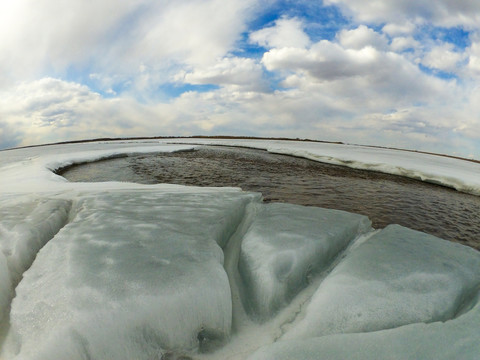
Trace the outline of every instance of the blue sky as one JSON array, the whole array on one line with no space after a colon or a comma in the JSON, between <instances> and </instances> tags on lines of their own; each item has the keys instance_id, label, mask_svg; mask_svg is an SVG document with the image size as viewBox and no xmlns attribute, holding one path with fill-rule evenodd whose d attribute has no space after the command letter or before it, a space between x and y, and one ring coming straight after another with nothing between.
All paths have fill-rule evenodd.
<instances>
[{"instance_id":1,"label":"blue sky","mask_svg":"<svg viewBox=\"0 0 480 360\"><path fill-rule=\"evenodd\" d=\"M244 135L292 137L398 147L480 158L480 3L464 1L390 0L371 2L356 0L295 1L291 0L105 0L94 2L75 0L63 3L52 0L19 0L0 2L0 148L87 138L168 135Z\"/></svg>"}]
</instances>

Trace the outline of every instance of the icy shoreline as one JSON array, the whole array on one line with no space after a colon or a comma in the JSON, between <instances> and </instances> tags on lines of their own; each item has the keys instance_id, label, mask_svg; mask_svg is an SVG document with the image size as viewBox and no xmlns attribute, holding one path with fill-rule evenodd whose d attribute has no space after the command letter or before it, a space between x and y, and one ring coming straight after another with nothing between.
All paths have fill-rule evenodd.
<instances>
[{"instance_id":1,"label":"icy shoreline","mask_svg":"<svg viewBox=\"0 0 480 360\"><path fill-rule=\"evenodd\" d=\"M236 188L205 188L163 184L153 185L114 182L98 183L70 183L52 171L70 164L129 154L192 149L194 144L144 144L140 142L112 143L108 142L23 149L0 153L0 325L7 329L6 339L0 339L1 359L104 358L127 359L174 359L178 357L205 359L312 359L323 353L329 358L395 358L475 359L480 351L478 334L480 329L480 252L399 226L373 231L367 217L344 212L286 204L263 204L259 194L244 192ZM461 162L448 169L451 159L428 163L429 157L401 160L397 153L381 151L372 158L371 149L356 148L355 154L345 154L347 148L327 143L314 148L309 144L239 141L229 145L256 147L291 155L341 162L376 170L398 171L405 169L430 181L449 181L479 194L471 172L462 183L460 177L479 168Z\"/></svg>"},{"instance_id":2,"label":"icy shoreline","mask_svg":"<svg viewBox=\"0 0 480 360\"><path fill-rule=\"evenodd\" d=\"M452 188L462 192L480 196L480 163L439 155L384 148L377 148L365 146L314 142L272 140L222 139L207 139L179 138L144 142L139 140L80 143L16 149L0 152L0 171L4 180L0 179L0 185L7 189L16 175L14 168L18 166L19 162L28 166L38 173L44 172L45 170L54 171L60 168L80 163L97 161L102 159L138 153L150 153L166 151L179 151L192 149L198 145L215 145L252 148L264 150L274 153L299 157L325 163L344 166L363 170L374 171L411 178ZM37 158L37 153L44 154ZM19 179L22 174L17 172Z\"/></svg>"},{"instance_id":3,"label":"icy shoreline","mask_svg":"<svg viewBox=\"0 0 480 360\"><path fill-rule=\"evenodd\" d=\"M480 164L472 161L425 153L393 149L344 144L297 141L265 140L249 140L239 139L235 140L207 139L189 139L172 139L167 142L178 144L218 145L244 147L260 149L275 153L299 157L321 162L364 170L383 172L389 174L407 177L444 186L475 195L480 195Z\"/></svg>"}]
</instances>

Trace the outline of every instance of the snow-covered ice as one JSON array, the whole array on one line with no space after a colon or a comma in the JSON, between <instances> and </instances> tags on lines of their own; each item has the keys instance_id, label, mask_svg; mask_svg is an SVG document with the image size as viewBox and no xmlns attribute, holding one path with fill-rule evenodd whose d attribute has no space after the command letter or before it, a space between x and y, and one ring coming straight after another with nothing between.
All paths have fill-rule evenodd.
<instances>
[{"instance_id":1,"label":"snow-covered ice","mask_svg":"<svg viewBox=\"0 0 480 360\"><path fill-rule=\"evenodd\" d=\"M116 182L94 183L70 183L52 171L71 164L136 153L190 150L197 142L256 147L332 163L399 174L444 184L469 193L480 194L479 164L419 153L333 144L273 141L180 139L175 146L161 141L136 141L69 144L1 151L0 156L0 359L173 359L177 358L220 359L342 359L346 358L435 359L477 359L480 352L480 252L399 226L373 231L366 217L345 212L286 204L264 204L259 195L232 188L201 188L165 184L149 185Z\"/></svg>"}]
</instances>

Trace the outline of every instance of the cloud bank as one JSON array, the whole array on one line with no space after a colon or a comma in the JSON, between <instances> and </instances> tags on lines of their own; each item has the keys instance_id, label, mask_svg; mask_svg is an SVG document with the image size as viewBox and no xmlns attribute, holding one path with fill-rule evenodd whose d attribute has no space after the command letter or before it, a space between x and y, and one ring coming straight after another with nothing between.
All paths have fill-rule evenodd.
<instances>
[{"instance_id":1,"label":"cloud bank","mask_svg":"<svg viewBox=\"0 0 480 360\"><path fill-rule=\"evenodd\" d=\"M401 147L480 158L480 91L477 84L480 77L480 6L473 2L391 0L380 2L366 2L358 0L328 0L314 7L307 1L242 0L116 1L88 2L73 0L65 5L52 0L0 2L0 148L95 137L171 135L243 135L305 137L326 140Z\"/></svg>"}]
</instances>

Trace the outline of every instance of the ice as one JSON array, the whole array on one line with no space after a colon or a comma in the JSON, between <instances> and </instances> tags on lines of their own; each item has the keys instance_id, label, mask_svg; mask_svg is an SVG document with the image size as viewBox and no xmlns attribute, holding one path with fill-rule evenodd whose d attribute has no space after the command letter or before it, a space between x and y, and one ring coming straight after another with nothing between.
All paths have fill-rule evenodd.
<instances>
[{"instance_id":1,"label":"ice","mask_svg":"<svg viewBox=\"0 0 480 360\"><path fill-rule=\"evenodd\" d=\"M145 185L115 182L95 183L70 183L51 171L71 164L136 153L189 150L199 142L253 147L348 166L393 173L447 185L469 193L480 194L479 163L411 152L348 145L282 141L177 139L183 145L171 145L161 141L133 141L59 145L0 152L0 359L188 359L245 359L259 349L250 359L373 359L478 359L480 322L480 254L475 250L395 225L371 233L368 220L362 216L330 210L284 204L263 204L259 195L230 188L200 188L171 185Z\"/></svg>"},{"instance_id":2,"label":"ice","mask_svg":"<svg viewBox=\"0 0 480 360\"><path fill-rule=\"evenodd\" d=\"M73 210L75 218L57 234L39 253L33 265L25 274L17 289L10 316L11 328L8 347L12 352L18 352L18 359L81 359L86 358L144 359L157 358L167 351L205 350L223 343L230 334L232 311L230 287L223 265L223 253L220 245L225 244L243 217L246 205L259 196L231 190L222 190L198 192L187 188L172 194L171 188L163 192L158 188L154 190L102 193L78 198Z\"/></svg>"},{"instance_id":3,"label":"ice","mask_svg":"<svg viewBox=\"0 0 480 360\"><path fill-rule=\"evenodd\" d=\"M7 264L7 260L1 251L0 253L0 324L2 324L2 321L7 314L8 307L10 303L10 301L13 296L13 289L8 267Z\"/></svg>"},{"instance_id":4,"label":"ice","mask_svg":"<svg viewBox=\"0 0 480 360\"><path fill-rule=\"evenodd\" d=\"M339 333L367 332L397 327L402 325L420 322L446 321L455 317L461 310L463 305L474 296L480 285L480 257L477 251L467 247L440 239L433 236L396 225L391 225L374 235L351 252L332 272L322 283L313 297L306 311L305 319L286 334L284 338L301 338Z\"/></svg>"},{"instance_id":5,"label":"ice","mask_svg":"<svg viewBox=\"0 0 480 360\"><path fill-rule=\"evenodd\" d=\"M3 194L56 193L81 189L92 190L92 184L73 184L68 182L62 177L54 173L55 170L75 164L97 161L103 159L142 153L186 151L194 148L190 145L169 145L161 143L148 144L132 142L120 143L113 142L104 144L92 143L57 145L42 147L17 149L0 152L0 186ZM96 189L102 188L106 190L114 188L120 189L138 187L133 184L122 183L122 184L107 183L95 185Z\"/></svg>"},{"instance_id":6,"label":"ice","mask_svg":"<svg viewBox=\"0 0 480 360\"><path fill-rule=\"evenodd\" d=\"M473 308L466 313L450 321L429 323L418 323L387 330L365 333L340 334L304 339L284 341L279 341L272 345L263 347L247 359L251 360L288 360L293 359L312 360L323 359L336 360L353 359L360 360L383 359L424 359L447 360L455 359L470 360L478 360L480 352L479 330L480 316L480 295L477 288L477 295L472 301Z\"/></svg>"},{"instance_id":7,"label":"ice","mask_svg":"<svg viewBox=\"0 0 480 360\"><path fill-rule=\"evenodd\" d=\"M252 224L243 238L239 262L239 270L245 285L244 302L252 317L262 320L270 318L274 313L287 304L302 289L307 286L314 275L328 266L339 252L361 233L371 230L371 223L367 217L342 211L287 204L273 203L259 205Z\"/></svg>"},{"instance_id":8,"label":"ice","mask_svg":"<svg viewBox=\"0 0 480 360\"><path fill-rule=\"evenodd\" d=\"M67 221L71 205L71 201L59 199L52 199L44 198L34 199L22 197L4 199L0 203L0 299L0 315L5 312L13 295L13 289L21 279L22 275L31 265L38 251L64 226Z\"/></svg>"}]
</instances>

